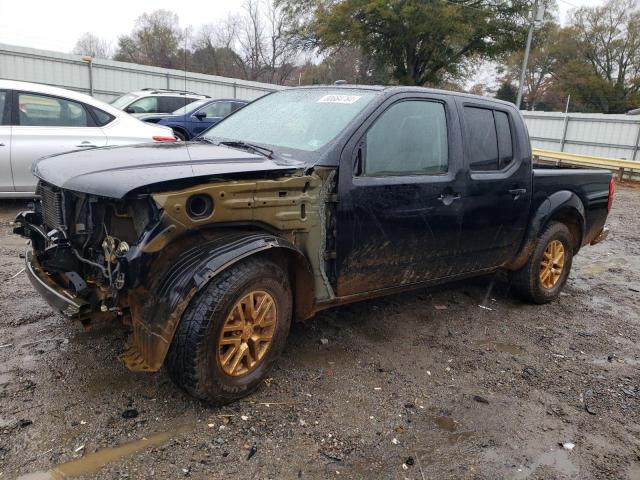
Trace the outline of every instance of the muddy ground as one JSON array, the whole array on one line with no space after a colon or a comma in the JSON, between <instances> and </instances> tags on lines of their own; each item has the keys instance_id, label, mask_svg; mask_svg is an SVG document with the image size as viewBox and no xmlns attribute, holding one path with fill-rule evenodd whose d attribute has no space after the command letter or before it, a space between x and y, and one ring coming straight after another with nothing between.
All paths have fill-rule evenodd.
<instances>
[{"instance_id":1,"label":"muddy ground","mask_svg":"<svg viewBox=\"0 0 640 480\"><path fill-rule=\"evenodd\" d=\"M23 267L18 255L25 243L10 234L10 221L22 203L0 203L0 479L17 478L139 478L334 478L613 479L640 479L640 301L640 189L619 188L610 223L613 233L607 242L581 251L562 298L547 306L531 306L514 299L504 278L496 276L494 289L481 309L492 276L326 311L310 322L294 325L286 350L269 383L245 401L220 409L208 408L175 388L165 374L132 374L118 360L127 333L104 324L89 332L54 314L34 292L24 274L12 276ZM570 452L559 445L564 442L576 445Z\"/></svg>"}]
</instances>

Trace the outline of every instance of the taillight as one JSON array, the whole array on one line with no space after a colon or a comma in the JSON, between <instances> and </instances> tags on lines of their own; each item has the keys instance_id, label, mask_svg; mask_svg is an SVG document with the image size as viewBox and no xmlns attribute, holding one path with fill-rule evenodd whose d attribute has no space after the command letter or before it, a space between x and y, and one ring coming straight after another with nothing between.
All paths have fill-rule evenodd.
<instances>
[{"instance_id":1,"label":"taillight","mask_svg":"<svg viewBox=\"0 0 640 480\"><path fill-rule=\"evenodd\" d=\"M612 176L610 180L609 186L608 205L608 211L610 211L612 206L613 201L615 192L615 184L613 176Z\"/></svg>"},{"instance_id":2,"label":"taillight","mask_svg":"<svg viewBox=\"0 0 640 480\"><path fill-rule=\"evenodd\" d=\"M155 141L162 142L171 142L176 141L176 138L172 136L154 136L151 138Z\"/></svg>"}]
</instances>

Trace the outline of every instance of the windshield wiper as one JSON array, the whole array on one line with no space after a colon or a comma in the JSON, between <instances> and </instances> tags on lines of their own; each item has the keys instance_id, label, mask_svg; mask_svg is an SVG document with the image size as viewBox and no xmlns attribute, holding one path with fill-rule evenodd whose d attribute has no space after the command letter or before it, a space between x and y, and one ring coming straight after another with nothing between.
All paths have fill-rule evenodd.
<instances>
[{"instance_id":1,"label":"windshield wiper","mask_svg":"<svg viewBox=\"0 0 640 480\"><path fill-rule=\"evenodd\" d=\"M218 145L223 145L234 148L239 148L251 151L262 155L268 158L273 158L274 151L267 148L253 144L241 141L221 141Z\"/></svg>"}]
</instances>

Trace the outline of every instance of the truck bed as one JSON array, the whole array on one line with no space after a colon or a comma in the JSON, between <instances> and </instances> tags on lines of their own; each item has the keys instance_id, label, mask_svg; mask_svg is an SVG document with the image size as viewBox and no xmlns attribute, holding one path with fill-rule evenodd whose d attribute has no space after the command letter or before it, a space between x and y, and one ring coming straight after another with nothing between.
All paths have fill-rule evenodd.
<instances>
[{"instance_id":1,"label":"truck bed","mask_svg":"<svg viewBox=\"0 0 640 480\"><path fill-rule=\"evenodd\" d=\"M536 212L543 202L552 196L563 195L563 192L573 192L579 197L584 208L584 216L586 220L585 230L582 245L589 244L598 234L604 226L608 212L609 186L612 176L610 172L599 169L590 169L579 167L557 167L553 165L544 165L536 164L533 169L532 202L532 212Z\"/></svg>"}]
</instances>

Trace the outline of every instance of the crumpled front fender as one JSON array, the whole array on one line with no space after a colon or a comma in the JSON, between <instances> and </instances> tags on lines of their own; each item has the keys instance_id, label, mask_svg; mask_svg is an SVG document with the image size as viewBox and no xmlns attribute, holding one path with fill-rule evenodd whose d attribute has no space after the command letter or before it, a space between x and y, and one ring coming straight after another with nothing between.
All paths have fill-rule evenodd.
<instances>
[{"instance_id":1,"label":"crumpled front fender","mask_svg":"<svg viewBox=\"0 0 640 480\"><path fill-rule=\"evenodd\" d=\"M295 246L285 239L268 233L240 231L223 231L214 232L202 232L188 237L167 246L153 262L141 286L129 291L129 302L133 332L129 342L129 347L122 358L129 369L135 371L158 371L163 363L180 320L190 301L216 275L235 263L251 255L270 249L283 249L291 251L306 260L304 256Z\"/></svg>"}]
</instances>

